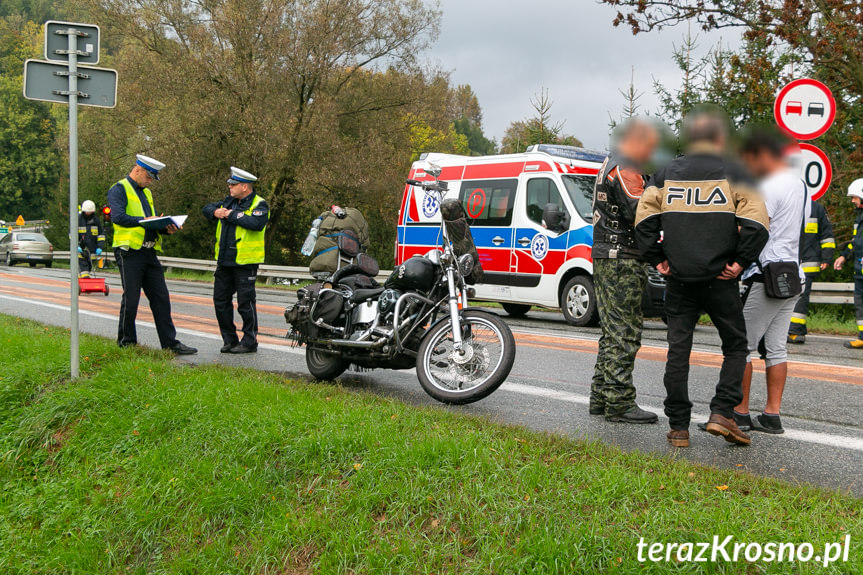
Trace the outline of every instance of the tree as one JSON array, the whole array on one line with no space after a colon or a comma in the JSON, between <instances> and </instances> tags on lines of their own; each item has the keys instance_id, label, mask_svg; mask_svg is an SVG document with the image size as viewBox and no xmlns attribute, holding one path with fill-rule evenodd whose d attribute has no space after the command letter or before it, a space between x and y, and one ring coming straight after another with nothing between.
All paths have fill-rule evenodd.
<instances>
[{"instance_id":1,"label":"tree","mask_svg":"<svg viewBox=\"0 0 863 575\"><path fill-rule=\"evenodd\" d=\"M525 151L528 146L542 143L547 144L569 145L581 147L583 143L575 136L563 134L564 121L557 122L552 119L551 110L553 104L547 89L542 88L540 92L532 97L530 102L535 111L535 116L529 119L512 122L505 131L501 144L501 153L519 153Z\"/></svg>"},{"instance_id":2,"label":"tree","mask_svg":"<svg viewBox=\"0 0 863 575\"><path fill-rule=\"evenodd\" d=\"M41 36L39 27L32 23L28 23L18 28L13 27L6 19L0 18L0 148L3 152L0 156L0 219L13 220L20 214L27 219L44 219L51 191L58 186L62 167L60 155L55 147L56 124L51 114L50 105L25 100L22 95L22 73L25 58L38 56Z\"/></svg>"},{"instance_id":3,"label":"tree","mask_svg":"<svg viewBox=\"0 0 863 575\"><path fill-rule=\"evenodd\" d=\"M456 133L463 136L467 139L467 146L471 155L489 155L494 153L496 149L495 142L485 137L482 128L482 111L477 97L469 85L460 85L451 91L448 106L448 113Z\"/></svg>"},{"instance_id":4,"label":"tree","mask_svg":"<svg viewBox=\"0 0 863 575\"><path fill-rule=\"evenodd\" d=\"M212 229L197 215L202 204L225 193L225 172L230 165L239 165L260 176L261 190L272 210L267 234L269 262L299 262L299 247L313 216L335 200L369 210L366 216L392 234L401 187L410 159L410 124L404 119L414 113L435 130L449 132L451 122L429 102L436 96L442 98L433 104L442 110L446 108L448 84L439 72L422 68L417 57L437 35L439 12L420 0L221 0L206 2L145 0L82 0L97 20L113 22L107 41L115 48L109 62L120 71L119 105L108 122L96 119L81 131L97 169L115 174L104 187L128 170L134 152L149 153L169 164L158 193L163 209L192 214L181 242L170 242L169 249L182 249L184 254L204 256L212 249ZM376 248L388 254L391 243Z\"/></svg>"}]
</instances>

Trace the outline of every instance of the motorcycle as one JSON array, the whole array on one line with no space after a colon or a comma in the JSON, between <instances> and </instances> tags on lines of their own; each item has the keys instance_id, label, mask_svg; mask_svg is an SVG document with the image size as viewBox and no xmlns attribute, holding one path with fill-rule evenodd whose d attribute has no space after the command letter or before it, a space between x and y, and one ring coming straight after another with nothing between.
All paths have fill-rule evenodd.
<instances>
[{"instance_id":1,"label":"motorcycle","mask_svg":"<svg viewBox=\"0 0 863 575\"><path fill-rule=\"evenodd\" d=\"M381 368L401 370L415 367L420 386L433 398L446 404L467 404L487 397L502 384L511 371L515 356L515 342L511 330L497 315L469 307L467 278L477 276L473 267L479 265L466 222L466 237L471 249L456 250L448 232L447 222L441 217L440 234L442 246L422 256L414 256L395 268L382 287L372 279L379 272L376 260L363 253L358 253L358 244L349 233L339 237L338 246L348 264L338 269L324 281L298 290L298 302L285 310L286 320L291 326L288 336L299 345L306 345L306 363L310 373L318 380L332 380L352 365L359 370ZM426 171L435 181L406 181L434 197L443 212L447 182L439 180L441 168L432 164ZM464 215L463 207L456 200L448 200Z\"/></svg>"}]
</instances>

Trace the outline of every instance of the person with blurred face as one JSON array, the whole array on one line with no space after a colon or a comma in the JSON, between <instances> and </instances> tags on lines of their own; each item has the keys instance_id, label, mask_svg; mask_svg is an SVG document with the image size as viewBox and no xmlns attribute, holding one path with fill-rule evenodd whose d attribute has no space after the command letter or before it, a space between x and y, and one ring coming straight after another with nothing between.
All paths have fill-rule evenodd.
<instances>
[{"instance_id":1,"label":"person with blurred face","mask_svg":"<svg viewBox=\"0 0 863 575\"><path fill-rule=\"evenodd\" d=\"M94 201L86 200L82 203L78 226L78 243L79 277L89 277L92 268L91 261L92 256L100 257L104 250L105 236L103 225L96 213L96 207Z\"/></svg>"},{"instance_id":2,"label":"person with blurred face","mask_svg":"<svg viewBox=\"0 0 863 575\"><path fill-rule=\"evenodd\" d=\"M647 281L647 270L636 245L634 223L637 205L644 189L643 166L652 156L659 142L659 134L653 126L645 121L636 119L621 127L615 137L612 152L602 165L595 184L593 203L594 221L592 257L598 312L602 331L590 393L589 414L604 415L607 421L631 423L657 423L657 414L641 409L636 403L636 389L633 383L633 367L641 342L643 323L641 304Z\"/></svg>"},{"instance_id":3,"label":"person with blurred face","mask_svg":"<svg viewBox=\"0 0 863 575\"><path fill-rule=\"evenodd\" d=\"M667 395L664 404L670 427L666 440L674 447L688 447L692 404L688 392L689 365L695 327L703 311L708 313L722 340L723 361L714 397L711 401L707 431L736 444L749 445L750 437L739 429L733 418L733 409L743 398L741 384L748 354L746 333L737 278L758 256L767 241L769 225L765 205L743 167L726 156L727 124L717 113L695 112L684 118L683 135L686 153L651 175L638 207L635 225L637 243L643 257L667 278L665 309L668 320L668 354L664 379Z\"/></svg>"},{"instance_id":4,"label":"person with blurred face","mask_svg":"<svg viewBox=\"0 0 863 575\"><path fill-rule=\"evenodd\" d=\"M256 352L258 345L257 337L258 329L255 285L259 265L265 260L265 234L269 213L267 202L255 192L253 187L258 178L251 173L231 166L231 177L227 181L229 189L228 197L206 205L203 209L204 217L213 222L217 222L215 254L217 266L214 276L213 303L223 342L221 353L243 354ZM234 320L233 298L236 293L237 310L242 319L242 341L238 336Z\"/></svg>"},{"instance_id":5,"label":"person with blurred face","mask_svg":"<svg viewBox=\"0 0 863 575\"><path fill-rule=\"evenodd\" d=\"M834 269L839 271L849 259L853 260L854 280L854 299L858 338L844 343L846 348L863 350L863 230L863 182L863 178L853 181L848 189L848 195L855 208L855 220L852 240L842 248L840 257L834 262Z\"/></svg>"},{"instance_id":6,"label":"person with blurred face","mask_svg":"<svg viewBox=\"0 0 863 575\"><path fill-rule=\"evenodd\" d=\"M171 235L179 229L172 223L162 230L143 227L142 221L159 217L154 207L152 193L148 188L166 165L148 156L136 155L136 162L129 175L112 186L108 192L108 201L114 228L113 248L123 287L118 330L118 344L122 347L137 345L136 317L142 289L148 299L161 347L179 355L195 354L198 350L180 342L176 337L176 330L172 320L170 298L161 264L157 256L162 250L162 235Z\"/></svg>"},{"instance_id":7,"label":"person with blurred face","mask_svg":"<svg viewBox=\"0 0 863 575\"><path fill-rule=\"evenodd\" d=\"M742 431L753 430L776 434L783 433L780 417L781 400L787 376L787 329L805 280L799 257L800 235L809 202L809 194L798 172L789 166L784 153L786 140L770 130L754 129L746 139L741 149L741 156L748 169L759 181L759 191L765 202L769 219L770 236L756 261L742 275L745 292L743 313L745 321L749 353L742 383L743 399L734 409L733 418ZM762 414L752 419L749 412L749 400L753 369L751 358L759 353L759 344L763 339L766 368L767 400ZM792 281L798 281L798 289L787 292L796 294L782 298L772 297L765 285L767 266L786 265L795 272Z\"/></svg>"}]
</instances>

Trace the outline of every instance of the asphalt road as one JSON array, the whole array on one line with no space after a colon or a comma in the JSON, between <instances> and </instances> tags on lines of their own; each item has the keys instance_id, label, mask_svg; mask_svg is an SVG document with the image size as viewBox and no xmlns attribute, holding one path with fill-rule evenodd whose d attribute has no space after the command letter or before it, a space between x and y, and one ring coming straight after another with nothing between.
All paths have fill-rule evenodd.
<instances>
[{"instance_id":1,"label":"asphalt road","mask_svg":"<svg viewBox=\"0 0 863 575\"><path fill-rule=\"evenodd\" d=\"M686 458L696 462L799 482L808 482L862 496L863 490L863 356L842 347L843 337L813 336L805 346L793 346L783 407L784 436L753 433L753 445L742 449L691 427L692 441L690 449L674 449L666 444L667 421L662 414L665 329L659 322L648 322L635 373L640 405L661 414L659 425L612 424L587 413L589 387L593 371L598 330L571 328L554 312L532 312L524 319L509 319L517 340L517 356L512 373L501 389L480 403L459 407L442 406L423 393L412 371L349 372L339 380L344 387L399 398L410 403L482 416L495 421L524 426L551 433L596 439L628 449ZM221 342L213 313L210 284L170 281L173 313L181 340L200 349L197 355L177 358L177 362L231 364L278 372L290 377L308 377L302 349L291 348L285 338L284 307L295 299L292 292L261 288L257 294L261 331L259 352L254 355L234 356L218 353ZM0 312L62 326L69 327L69 270L18 267L0 268ZM705 421L719 368L718 340L712 327L699 326L692 361L690 388L696 421ZM115 338L121 288L117 276L108 276L111 295L87 294L80 298L82 331ZM159 346L145 298L138 314L140 344ZM752 408L755 412L764 402L763 363L756 361Z\"/></svg>"}]
</instances>

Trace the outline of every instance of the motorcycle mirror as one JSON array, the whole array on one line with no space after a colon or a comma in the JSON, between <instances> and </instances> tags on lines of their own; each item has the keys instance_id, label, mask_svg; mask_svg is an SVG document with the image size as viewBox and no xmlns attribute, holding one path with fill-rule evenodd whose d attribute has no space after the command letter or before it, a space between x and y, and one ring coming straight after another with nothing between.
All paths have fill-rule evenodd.
<instances>
[{"instance_id":1,"label":"motorcycle mirror","mask_svg":"<svg viewBox=\"0 0 863 575\"><path fill-rule=\"evenodd\" d=\"M440 176L442 172L442 168L438 165L433 163L429 163L425 170L428 175L430 175L436 179Z\"/></svg>"}]
</instances>

